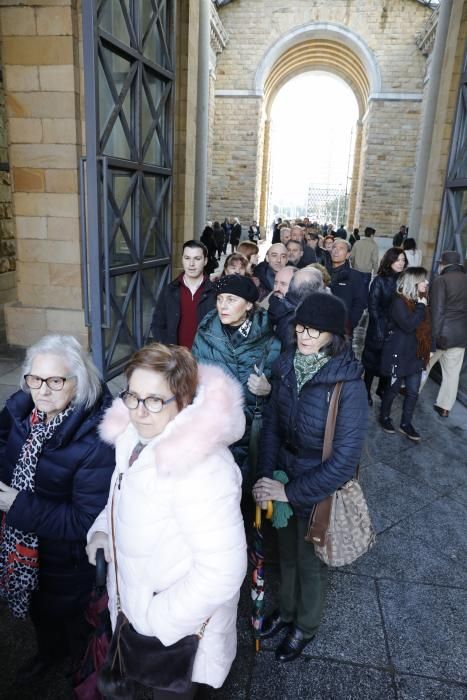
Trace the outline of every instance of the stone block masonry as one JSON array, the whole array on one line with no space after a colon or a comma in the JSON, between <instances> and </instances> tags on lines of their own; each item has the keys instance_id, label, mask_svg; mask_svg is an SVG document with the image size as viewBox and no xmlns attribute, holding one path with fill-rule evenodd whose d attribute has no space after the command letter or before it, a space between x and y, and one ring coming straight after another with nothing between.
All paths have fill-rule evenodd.
<instances>
[{"instance_id":1,"label":"stone block masonry","mask_svg":"<svg viewBox=\"0 0 467 700\"><path fill-rule=\"evenodd\" d=\"M82 79L80 60L80 19L77 0L39 0L29 5L17 1L0 8L1 49L5 84L8 143L12 185L12 202L17 238L17 300L6 307L6 317L8 341L16 345L27 345L48 331L72 332L87 345L87 331L84 325L80 273L78 168L83 128L81 113ZM41 320L41 324L31 324L30 319L35 313Z\"/></svg>"}]
</instances>

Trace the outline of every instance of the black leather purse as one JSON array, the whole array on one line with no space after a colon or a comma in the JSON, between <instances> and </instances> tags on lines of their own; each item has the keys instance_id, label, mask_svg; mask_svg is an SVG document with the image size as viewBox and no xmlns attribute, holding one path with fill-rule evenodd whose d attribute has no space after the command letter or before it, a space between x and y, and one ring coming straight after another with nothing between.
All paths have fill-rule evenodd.
<instances>
[{"instance_id":1,"label":"black leather purse","mask_svg":"<svg viewBox=\"0 0 467 700\"><path fill-rule=\"evenodd\" d=\"M157 689L181 694L190 688L194 662L198 647L208 621L203 624L199 633L187 636L170 646L166 646L156 637L143 635L137 632L121 609L118 579L118 567L115 540L114 509L115 486L111 509L111 516L113 547L113 558L115 570L117 597L116 601L118 614L115 629L113 633L106 659L98 674L97 686L100 693L105 696L124 697L131 695L135 683Z\"/></svg>"}]
</instances>

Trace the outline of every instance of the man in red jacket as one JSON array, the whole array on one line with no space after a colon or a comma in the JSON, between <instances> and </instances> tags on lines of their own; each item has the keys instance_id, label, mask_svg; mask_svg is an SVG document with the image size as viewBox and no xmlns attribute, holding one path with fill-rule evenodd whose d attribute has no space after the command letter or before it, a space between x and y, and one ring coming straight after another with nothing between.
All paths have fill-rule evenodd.
<instances>
[{"instance_id":1,"label":"man in red jacket","mask_svg":"<svg viewBox=\"0 0 467 700\"><path fill-rule=\"evenodd\" d=\"M197 329L199 323L206 314L215 307L216 299L213 286L204 270L208 260L208 252L206 248L200 241L191 240L184 243L182 254L182 264L184 272L162 290L154 312L152 324L152 331L154 339L165 344L179 344L191 349Z\"/></svg>"}]
</instances>

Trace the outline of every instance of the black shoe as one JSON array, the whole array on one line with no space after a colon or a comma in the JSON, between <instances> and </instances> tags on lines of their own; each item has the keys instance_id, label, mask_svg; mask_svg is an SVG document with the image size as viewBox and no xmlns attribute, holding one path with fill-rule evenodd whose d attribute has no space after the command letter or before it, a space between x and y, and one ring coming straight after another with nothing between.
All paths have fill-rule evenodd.
<instances>
[{"instance_id":1,"label":"black shoe","mask_svg":"<svg viewBox=\"0 0 467 700\"><path fill-rule=\"evenodd\" d=\"M50 669L52 665L52 661L48 658L42 656L37 654L32 657L19 668L16 674L16 684L21 685L28 685L44 677Z\"/></svg>"},{"instance_id":2,"label":"black shoe","mask_svg":"<svg viewBox=\"0 0 467 700\"><path fill-rule=\"evenodd\" d=\"M298 627L294 626L292 628L282 641L275 651L275 656L277 660L284 662L292 661L299 657L302 652L307 645L314 637L305 637L302 631Z\"/></svg>"},{"instance_id":3,"label":"black shoe","mask_svg":"<svg viewBox=\"0 0 467 700\"><path fill-rule=\"evenodd\" d=\"M292 624L289 622L285 622L280 616L280 612L276 609L269 617L265 618L259 637L261 639L265 639L270 638L274 636L280 631L285 628L289 628Z\"/></svg>"},{"instance_id":4,"label":"black shoe","mask_svg":"<svg viewBox=\"0 0 467 700\"><path fill-rule=\"evenodd\" d=\"M385 417L387 418L381 418L380 420L380 424L384 432L388 433L389 434L395 434L395 430L394 426L390 417Z\"/></svg>"},{"instance_id":5,"label":"black shoe","mask_svg":"<svg viewBox=\"0 0 467 700\"><path fill-rule=\"evenodd\" d=\"M434 403L433 407L436 412L442 417L447 418L449 415L449 410L441 408L435 404Z\"/></svg>"},{"instance_id":6,"label":"black shoe","mask_svg":"<svg viewBox=\"0 0 467 700\"><path fill-rule=\"evenodd\" d=\"M400 427L400 432L407 436L410 439L416 442L420 442L421 438L420 434L415 430L411 424L401 424Z\"/></svg>"}]
</instances>

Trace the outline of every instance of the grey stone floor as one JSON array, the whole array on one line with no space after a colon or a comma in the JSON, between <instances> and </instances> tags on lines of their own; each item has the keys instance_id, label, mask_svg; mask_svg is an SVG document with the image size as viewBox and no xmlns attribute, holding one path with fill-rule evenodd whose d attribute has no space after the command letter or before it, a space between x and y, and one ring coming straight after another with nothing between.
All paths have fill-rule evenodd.
<instances>
[{"instance_id":1,"label":"grey stone floor","mask_svg":"<svg viewBox=\"0 0 467 700\"><path fill-rule=\"evenodd\" d=\"M243 586L238 623L239 639L237 659L223 688L207 695L218 700L306 700L459 700L467 698L467 537L467 409L457 403L448 419L441 419L431 408L438 388L429 379L417 405L414 423L424 438L418 446L399 434L391 436L384 434L376 423L379 399L371 410L367 441L362 457L361 479L378 533L378 540L373 550L351 566L331 572L326 611L319 633L300 659L292 664L282 665L274 660L275 640L265 642L259 654L253 652L248 624L249 608L249 580ZM15 671L24 659L35 651L30 624L13 621L4 608L0 608L0 700L65 700L72 697L65 667L57 670L33 688L23 689L14 684ZM20 373L20 356L0 349L0 403L15 389ZM272 562L266 569L266 597L268 610L274 608L278 583L278 566ZM395 419L400 412L400 399L396 400ZM272 543L273 532L266 535Z\"/></svg>"}]
</instances>

